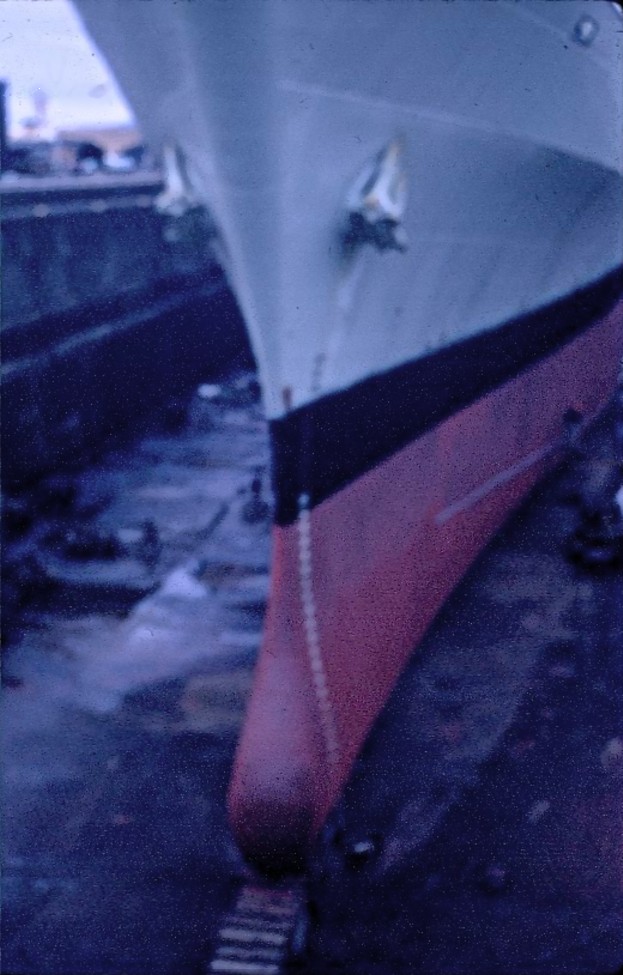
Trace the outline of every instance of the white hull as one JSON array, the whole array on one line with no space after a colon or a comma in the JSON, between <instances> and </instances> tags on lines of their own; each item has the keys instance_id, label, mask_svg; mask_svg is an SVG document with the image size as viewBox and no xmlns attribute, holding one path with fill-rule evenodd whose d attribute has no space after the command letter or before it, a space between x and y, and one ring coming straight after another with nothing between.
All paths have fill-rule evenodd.
<instances>
[{"instance_id":1,"label":"white hull","mask_svg":"<svg viewBox=\"0 0 623 975\"><path fill-rule=\"evenodd\" d=\"M544 0L445 3L440 0L354 3L343 0L210 0L178 5L166 0L79 0L78 6L105 51L150 140L174 139L186 155L195 191L208 203L222 230L230 276L248 325L261 374L267 412L272 419L295 407L540 306L602 276L621 261L621 44L620 21L611 4ZM365 163L398 134L406 138L410 200L404 224L411 244L407 253L379 253L367 245L346 268L340 253L339 232L349 188ZM574 28L588 12L599 29L590 46L574 41Z\"/></svg>"}]
</instances>

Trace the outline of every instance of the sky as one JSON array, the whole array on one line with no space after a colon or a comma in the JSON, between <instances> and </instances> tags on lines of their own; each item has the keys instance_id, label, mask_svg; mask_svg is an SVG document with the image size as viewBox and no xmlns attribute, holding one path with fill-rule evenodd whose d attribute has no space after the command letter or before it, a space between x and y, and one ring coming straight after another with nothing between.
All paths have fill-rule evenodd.
<instances>
[{"instance_id":1,"label":"sky","mask_svg":"<svg viewBox=\"0 0 623 975\"><path fill-rule=\"evenodd\" d=\"M47 101L47 127L44 134L50 136L58 129L87 125L126 124L132 122L132 113L119 90L102 55L84 32L78 16L69 0L0 0L0 78L10 83L7 103L9 134L15 139L24 133L22 120L37 115L37 104Z\"/></svg>"}]
</instances>

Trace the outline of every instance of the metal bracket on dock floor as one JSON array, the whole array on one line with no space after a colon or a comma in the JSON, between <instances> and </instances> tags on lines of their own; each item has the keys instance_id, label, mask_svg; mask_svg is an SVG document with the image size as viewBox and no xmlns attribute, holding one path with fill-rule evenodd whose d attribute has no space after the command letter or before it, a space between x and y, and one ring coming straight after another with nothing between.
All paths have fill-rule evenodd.
<instances>
[{"instance_id":1,"label":"metal bracket on dock floor","mask_svg":"<svg viewBox=\"0 0 623 975\"><path fill-rule=\"evenodd\" d=\"M225 918L219 930L213 957L207 968L207 975L282 975L287 971L292 958L301 952L306 931L305 892L301 882L294 881L286 884L270 885L246 884L241 890L234 908Z\"/></svg>"}]
</instances>

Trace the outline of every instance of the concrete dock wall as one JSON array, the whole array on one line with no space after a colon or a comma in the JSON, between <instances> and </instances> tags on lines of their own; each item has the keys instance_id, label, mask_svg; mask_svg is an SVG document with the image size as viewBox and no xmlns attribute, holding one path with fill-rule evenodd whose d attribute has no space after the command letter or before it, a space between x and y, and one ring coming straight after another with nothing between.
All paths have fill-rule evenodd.
<instances>
[{"instance_id":1,"label":"concrete dock wall","mask_svg":"<svg viewBox=\"0 0 623 975\"><path fill-rule=\"evenodd\" d=\"M5 484L19 484L92 455L107 439L138 426L191 385L216 376L236 362L253 364L243 323L211 250L212 229L207 214L197 209L176 220L162 216L153 204L162 187L157 177L139 175L116 178L88 177L77 180L24 180L2 186L0 193L3 223L2 259L3 383L3 463Z\"/></svg>"}]
</instances>

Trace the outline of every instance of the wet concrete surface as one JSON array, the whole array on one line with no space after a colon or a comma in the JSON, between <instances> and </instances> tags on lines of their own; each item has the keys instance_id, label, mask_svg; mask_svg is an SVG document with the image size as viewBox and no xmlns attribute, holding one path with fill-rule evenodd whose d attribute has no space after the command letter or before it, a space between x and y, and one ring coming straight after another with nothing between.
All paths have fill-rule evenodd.
<instances>
[{"instance_id":1,"label":"wet concrete surface","mask_svg":"<svg viewBox=\"0 0 623 975\"><path fill-rule=\"evenodd\" d=\"M201 972L221 918L242 879L250 876L228 831L224 809L226 787L259 639L268 585L269 527L254 502L252 478L268 464L266 427L247 375L216 389L208 385L181 407L177 431L146 438L82 474L74 486L52 481L18 500L7 558L19 563L36 556L28 601L10 596L16 573L9 572L10 643L4 659L4 871L3 970L10 975L168 975ZM573 496L586 473L614 456L609 424L601 423L566 472L550 477L484 554L448 603L396 688L313 855L309 873L311 932L305 972L550 975L615 971L623 962L623 707L623 578L617 567L592 573L567 561L563 553L578 518ZM77 559L69 542L84 530L119 542L116 559L104 558L96 542ZM22 502L33 517L18 517Z\"/></svg>"},{"instance_id":2,"label":"wet concrete surface","mask_svg":"<svg viewBox=\"0 0 623 975\"><path fill-rule=\"evenodd\" d=\"M92 531L128 536L150 518L162 548L150 571L150 594L137 601L133 559L123 555L114 560L59 558L55 538L84 524L82 501L59 505L60 482L53 483L55 504L41 502L41 488L31 503L40 505L32 527L11 548L34 548L45 576L22 607L4 662L4 864L3 971L11 973L166 973L199 971L218 920L246 871L227 829L224 807L226 785L258 645L268 585L269 522L248 523L243 516L253 477L267 462L266 426L244 383L230 385L222 398L193 397L188 421L178 434L146 438L133 451L117 453L78 479L79 499L98 499L86 521ZM114 564L119 576L111 594L108 580Z\"/></svg>"}]
</instances>

